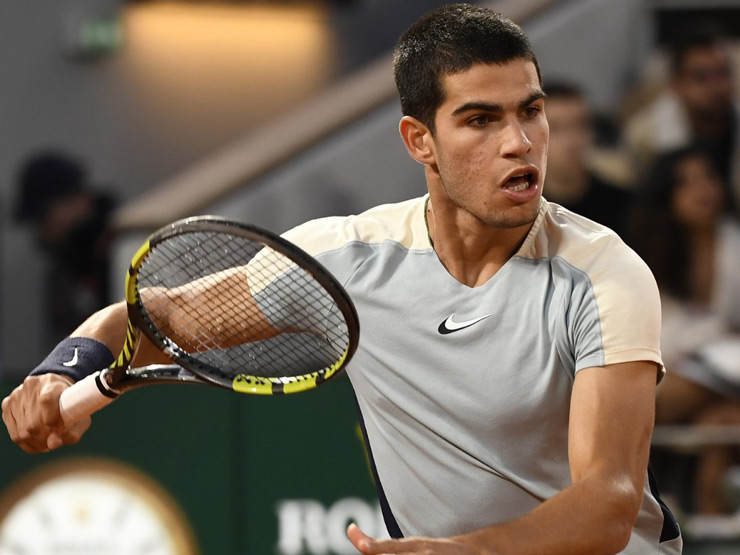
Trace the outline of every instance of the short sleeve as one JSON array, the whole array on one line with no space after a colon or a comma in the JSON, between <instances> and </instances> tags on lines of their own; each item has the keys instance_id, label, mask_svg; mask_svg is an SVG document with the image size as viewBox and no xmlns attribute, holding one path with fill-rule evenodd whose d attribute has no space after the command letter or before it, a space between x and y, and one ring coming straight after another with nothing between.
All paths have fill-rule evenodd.
<instances>
[{"instance_id":1,"label":"short sleeve","mask_svg":"<svg viewBox=\"0 0 740 555\"><path fill-rule=\"evenodd\" d=\"M585 293L576 307L573 319L576 360L576 371L590 366L614 364L635 361L654 361L660 368L659 380L664 372L660 349L661 309L659 293L654 277L645 263L628 247L614 236L595 258L592 265L586 269L590 289Z\"/></svg>"}]
</instances>

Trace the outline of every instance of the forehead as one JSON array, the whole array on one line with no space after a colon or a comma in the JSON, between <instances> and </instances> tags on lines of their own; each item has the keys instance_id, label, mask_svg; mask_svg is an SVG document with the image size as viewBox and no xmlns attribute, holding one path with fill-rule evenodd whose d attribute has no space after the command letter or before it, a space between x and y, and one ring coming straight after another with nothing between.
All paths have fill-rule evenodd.
<instances>
[{"instance_id":1,"label":"forehead","mask_svg":"<svg viewBox=\"0 0 740 555\"><path fill-rule=\"evenodd\" d=\"M708 67L714 67L719 65L726 66L730 64L729 54L725 49L718 45L709 45L691 49L685 53L681 66L684 71Z\"/></svg>"},{"instance_id":2,"label":"forehead","mask_svg":"<svg viewBox=\"0 0 740 555\"><path fill-rule=\"evenodd\" d=\"M456 106L469 102L485 102L504 105L511 104L517 104L536 92L541 91L538 74L534 62L523 59L516 59L504 64L476 64L464 71L443 76L441 82L444 98L442 106L454 110Z\"/></svg>"},{"instance_id":3,"label":"forehead","mask_svg":"<svg viewBox=\"0 0 740 555\"><path fill-rule=\"evenodd\" d=\"M591 118L591 112L585 100L576 97L548 96L546 102L546 107L547 119L550 125L551 132L556 131L560 128L566 128L570 129L576 127L585 128L589 126Z\"/></svg>"},{"instance_id":4,"label":"forehead","mask_svg":"<svg viewBox=\"0 0 740 555\"><path fill-rule=\"evenodd\" d=\"M692 173L697 170L701 171L707 169L712 169L712 163L705 155L699 153L691 154L680 160L676 166L676 175L679 180L688 173Z\"/></svg>"},{"instance_id":5,"label":"forehead","mask_svg":"<svg viewBox=\"0 0 740 555\"><path fill-rule=\"evenodd\" d=\"M547 98L547 107L549 112L551 109L566 110L588 110L588 105L584 97L578 96L552 95L551 93Z\"/></svg>"}]
</instances>

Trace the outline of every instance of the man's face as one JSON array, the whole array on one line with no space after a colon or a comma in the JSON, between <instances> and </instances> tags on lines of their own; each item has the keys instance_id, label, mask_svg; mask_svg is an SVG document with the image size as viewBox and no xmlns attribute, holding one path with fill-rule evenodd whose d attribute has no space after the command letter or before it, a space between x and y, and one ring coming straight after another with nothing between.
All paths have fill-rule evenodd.
<instances>
[{"instance_id":1,"label":"man's face","mask_svg":"<svg viewBox=\"0 0 740 555\"><path fill-rule=\"evenodd\" d=\"M442 77L445 99L434 117L436 128L433 141L434 159L431 169L440 178L434 180L441 189L441 197L486 225L498 228L512 228L530 224L537 216L546 166L548 138L548 125L544 112L544 98L534 64L526 60L514 60L505 64L478 64L463 72Z\"/></svg>"},{"instance_id":2,"label":"man's face","mask_svg":"<svg viewBox=\"0 0 740 555\"><path fill-rule=\"evenodd\" d=\"M551 177L557 175L564 177L585 171L587 155L593 141L593 136L590 111L585 101L577 96L549 96L547 100L547 116L550 132L550 142L548 160L548 165Z\"/></svg>"},{"instance_id":3,"label":"man's face","mask_svg":"<svg viewBox=\"0 0 740 555\"><path fill-rule=\"evenodd\" d=\"M733 88L730 59L726 51L716 46L708 46L693 49L686 53L680 70L675 80L675 88L677 93L689 110L700 117L715 118L726 117L727 113L731 106L733 98Z\"/></svg>"}]
</instances>

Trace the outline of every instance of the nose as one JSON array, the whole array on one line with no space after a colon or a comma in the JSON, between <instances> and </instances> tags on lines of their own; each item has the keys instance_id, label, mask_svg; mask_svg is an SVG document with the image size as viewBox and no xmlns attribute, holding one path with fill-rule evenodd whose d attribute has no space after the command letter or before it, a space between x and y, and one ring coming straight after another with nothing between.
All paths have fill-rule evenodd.
<instances>
[{"instance_id":1,"label":"nose","mask_svg":"<svg viewBox=\"0 0 740 555\"><path fill-rule=\"evenodd\" d=\"M501 152L504 157L520 157L529 152L532 148L532 144L524 128L517 119L508 123L501 131Z\"/></svg>"}]
</instances>

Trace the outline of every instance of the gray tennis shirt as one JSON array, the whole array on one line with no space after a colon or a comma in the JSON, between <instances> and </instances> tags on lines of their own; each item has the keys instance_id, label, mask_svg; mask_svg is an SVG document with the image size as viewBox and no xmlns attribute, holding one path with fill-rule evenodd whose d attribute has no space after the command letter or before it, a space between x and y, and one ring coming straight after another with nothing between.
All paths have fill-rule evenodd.
<instances>
[{"instance_id":1,"label":"gray tennis shirt","mask_svg":"<svg viewBox=\"0 0 740 555\"><path fill-rule=\"evenodd\" d=\"M646 265L611 230L543 200L536 221L519 251L487 283L473 289L456 281L444 268L430 243L425 217L426 197L392 205L379 206L357 216L328 218L308 222L286 233L285 237L319 259L345 286L357 307L361 329L360 345L347 370L359 403L388 528L392 535L450 536L467 532L524 515L571 483L567 449L570 396L576 372L585 368L639 360L660 362L660 305L656 284ZM643 505L625 554L680 553L680 535L672 516L659 501L647 472Z\"/></svg>"}]
</instances>

